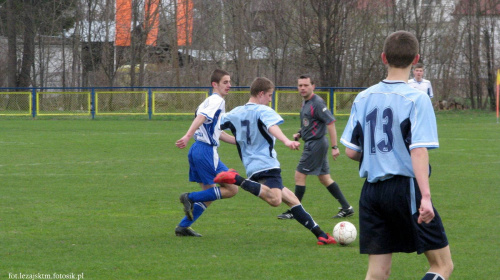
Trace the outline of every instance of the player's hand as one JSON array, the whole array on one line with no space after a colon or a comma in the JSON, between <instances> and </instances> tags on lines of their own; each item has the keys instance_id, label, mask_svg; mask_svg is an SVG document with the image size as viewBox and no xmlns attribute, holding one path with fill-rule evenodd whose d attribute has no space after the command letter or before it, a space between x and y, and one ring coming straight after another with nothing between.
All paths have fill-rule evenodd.
<instances>
[{"instance_id":1,"label":"player's hand","mask_svg":"<svg viewBox=\"0 0 500 280\"><path fill-rule=\"evenodd\" d=\"M432 203L430 199L422 199L419 211L418 223L421 224L422 222L427 223L427 224L431 222L435 215L432 205Z\"/></svg>"},{"instance_id":2,"label":"player's hand","mask_svg":"<svg viewBox=\"0 0 500 280\"><path fill-rule=\"evenodd\" d=\"M337 147L337 149L332 149L332 156L335 161L336 159L340 154L340 151Z\"/></svg>"},{"instance_id":3,"label":"player's hand","mask_svg":"<svg viewBox=\"0 0 500 280\"><path fill-rule=\"evenodd\" d=\"M176 141L176 146L181 149L185 148L186 147L188 143L190 138L186 136L185 136L180 139Z\"/></svg>"},{"instance_id":4,"label":"player's hand","mask_svg":"<svg viewBox=\"0 0 500 280\"><path fill-rule=\"evenodd\" d=\"M290 141L285 144L285 145L291 149L292 150L298 150L300 146L300 142L294 141Z\"/></svg>"},{"instance_id":5,"label":"player's hand","mask_svg":"<svg viewBox=\"0 0 500 280\"><path fill-rule=\"evenodd\" d=\"M301 134L297 133L293 134L293 138L296 142L297 141L301 138Z\"/></svg>"}]
</instances>

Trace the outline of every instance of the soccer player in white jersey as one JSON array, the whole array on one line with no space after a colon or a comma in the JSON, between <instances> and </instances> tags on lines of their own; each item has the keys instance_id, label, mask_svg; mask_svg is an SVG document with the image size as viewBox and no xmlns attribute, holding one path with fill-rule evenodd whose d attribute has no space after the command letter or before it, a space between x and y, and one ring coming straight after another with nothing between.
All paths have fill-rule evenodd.
<instances>
[{"instance_id":1,"label":"soccer player in white jersey","mask_svg":"<svg viewBox=\"0 0 500 280\"><path fill-rule=\"evenodd\" d=\"M405 31L391 33L386 39L381 57L383 62L388 68L388 74L386 79L358 94L353 103L349 119L340 141L346 148L346 155L352 159L360 162L359 169L360 177L366 178L361 193L359 207L360 239L360 253L369 255L368 271L365 279L388 279L391 270L392 254L398 252L409 252L425 253L430 267L422 280L447 280L452 273L453 267L449 245L440 216L432 204L429 180L429 162L428 149L439 148L436 119L430 99L424 92L415 89L406 84L412 65L417 63L420 57L418 53L419 45L415 35Z\"/></svg>"},{"instance_id":2,"label":"soccer player in white jersey","mask_svg":"<svg viewBox=\"0 0 500 280\"><path fill-rule=\"evenodd\" d=\"M409 80L408 81L408 85L409 85L414 88L418 89L424 92L431 98L433 98L433 92L431 83L429 80L423 79L424 71L424 67L422 63L417 63L414 67L413 74L414 78Z\"/></svg>"},{"instance_id":3,"label":"soccer player in white jersey","mask_svg":"<svg viewBox=\"0 0 500 280\"><path fill-rule=\"evenodd\" d=\"M271 102L274 89L274 84L267 78L259 77L253 81L250 91L251 96L247 104L235 108L221 118L221 128L231 130L236 139L236 143L240 157L245 167L248 179L244 179L234 170L219 173L214 181L220 183L235 184L265 201L273 207L279 206L283 201L289 206L296 220L316 236L318 245L335 244L335 239L323 231L313 219L310 214L305 211L299 200L292 191L283 186L280 166L274 146L276 138L292 150L297 150L301 144L296 141L292 141L285 136L279 127L283 120L280 115L267 105Z\"/></svg>"},{"instance_id":4,"label":"soccer player in white jersey","mask_svg":"<svg viewBox=\"0 0 500 280\"><path fill-rule=\"evenodd\" d=\"M225 198L229 198L237 194L238 190L237 186L230 184L221 184L221 187L217 187L213 180L219 172L229 170L220 159L217 150L219 143L219 139L228 143L235 144L234 137L220 130L219 126L220 120L220 116L225 113L225 98L229 93L231 86L229 73L223 70L215 69L211 76L211 84L213 88L213 93L200 104L196 110L195 117L190 127L184 136L176 142L176 146L182 149L186 147L192 136L195 140L189 151L188 156L190 168L189 173L189 180L192 182L197 182L204 191L189 193L184 193L180 196L180 200L184 207L185 216L178 225L175 230L176 236L190 236L201 237L201 235L193 230L191 226L202 214L212 201Z\"/></svg>"}]
</instances>

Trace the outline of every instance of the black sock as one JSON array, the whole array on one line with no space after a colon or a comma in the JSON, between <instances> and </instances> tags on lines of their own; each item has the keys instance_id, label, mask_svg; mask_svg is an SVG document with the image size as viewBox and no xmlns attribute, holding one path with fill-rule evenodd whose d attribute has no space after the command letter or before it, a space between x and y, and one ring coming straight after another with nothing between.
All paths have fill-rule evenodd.
<instances>
[{"instance_id":1,"label":"black sock","mask_svg":"<svg viewBox=\"0 0 500 280\"><path fill-rule=\"evenodd\" d=\"M341 205L342 209L348 209L350 206L340 189L337 183L335 182L334 182L328 186L327 189L339 202Z\"/></svg>"},{"instance_id":2,"label":"black sock","mask_svg":"<svg viewBox=\"0 0 500 280\"><path fill-rule=\"evenodd\" d=\"M301 224L312 232L317 237L324 235L324 233L319 227L313 219L311 215L305 211L305 210L301 204L291 207L291 211L295 219Z\"/></svg>"},{"instance_id":3,"label":"black sock","mask_svg":"<svg viewBox=\"0 0 500 280\"><path fill-rule=\"evenodd\" d=\"M444 279L440 274L432 272L427 272L425 276L421 279L424 280L444 280Z\"/></svg>"},{"instance_id":4,"label":"black sock","mask_svg":"<svg viewBox=\"0 0 500 280\"><path fill-rule=\"evenodd\" d=\"M241 181L240 187L249 192L255 195L255 196L259 196L261 189L261 184L257 182L247 179L245 179L242 183Z\"/></svg>"},{"instance_id":5,"label":"black sock","mask_svg":"<svg viewBox=\"0 0 500 280\"><path fill-rule=\"evenodd\" d=\"M295 193L296 197L300 200L298 201L302 201L302 199L305 193L306 187L307 186L295 185Z\"/></svg>"},{"instance_id":6,"label":"black sock","mask_svg":"<svg viewBox=\"0 0 500 280\"><path fill-rule=\"evenodd\" d=\"M235 178L236 182L235 183L236 185L241 186L241 185L245 179L246 178L241 177L240 175L236 175Z\"/></svg>"}]
</instances>

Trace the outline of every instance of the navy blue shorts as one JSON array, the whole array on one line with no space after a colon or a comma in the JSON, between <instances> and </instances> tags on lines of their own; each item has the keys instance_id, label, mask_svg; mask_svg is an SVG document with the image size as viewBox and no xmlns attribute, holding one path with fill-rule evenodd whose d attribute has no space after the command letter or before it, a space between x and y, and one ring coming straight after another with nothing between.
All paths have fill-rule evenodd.
<instances>
[{"instance_id":1,"label":"navy blue shorts","mask_svg":"<svg viewBox=\"0 0 500 280\"><path fill-rule=\"evenodd\" d=\"M440 249L447 246L448 242L440 216L434 207L435 218L428 224L424 223L417 223L421 198L420 190L415 179L402 176L396 176L390 179L373 183L365 182L361 193L359 206L360 238L360 253L365 254L384 254L400 252L410 253L415 251L420 254L426 251Z\"/></svg>"},{"instance_id":2,"label":"navy blue shorts","mask_svg":"<svg viewBox=\"0 0 500 280\"><path fill-rule=\"evenodd\" d=\"M216 146L212 146L208 144L199 141L195 141L191 147L188 154L188 158L190 167L189 176L189 180L192 182L202 183L205 185L210 185L215 184L213 180L217 174L223 171L227 171L228 169L224 163L220 161Z\"/></svg>"},{"instance_id":3,"label":"navy blue shorts","mask_svg":"<svg viewBox=\"0 0 500 280\"><path fill-rule=\"evenodd\" d=\"M251 180L258 182L267 186L270 188L276 188L283 189L283 184L281 174L281 169L277 168L273 169L271 169L260 172L254 174L250 179Z\"/></svg>"}]
</instances>

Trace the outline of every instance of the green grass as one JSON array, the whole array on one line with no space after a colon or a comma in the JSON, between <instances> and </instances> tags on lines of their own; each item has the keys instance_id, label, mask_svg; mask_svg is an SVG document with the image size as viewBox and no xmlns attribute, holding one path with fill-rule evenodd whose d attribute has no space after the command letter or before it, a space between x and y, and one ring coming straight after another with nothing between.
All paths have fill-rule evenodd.
<instances>
[{"instance_id":1,"label":"green grass","mask_svg":"<svg viewBox=\"0 0 500 280\"><path fill-rule=\"evenodd\" d=\"M316 245L314 236L295 221L282 221L275 219L286 207L273 208L243 190L234 198L215 202L192 227L203 234L202 238L176 238L173 231L182 217L182 209L178 199L179 193L199 190L197 184L188 182L187 149L177 149L174 144L190 125L190 116L148 120L133 118L65 119L41 118L36 120L9 118L0 120L0 279L12 279L20 274L83 274L86 279L364 279L368 257L359 254L358 241L347 247ZM439 113L437 117L441 148L430 152L432 167L431 188L434 202L445 224L455 265L453 279L494 279L498 277L500 214L500 127L493 113L461 111ZM331 231L336 222L330 218L337 212L338 203L323 189L315 178L309 178L307 191L302 204L324 230ZM331 164L332 175L356 210L362 181L357 175L357 164L346 157L342 151L341 157ZM413 254L395 254L391 279L420 279L427 269L426 257ZM280 142L277 149L282 166L284 183L293 189L293 173L301 152L288 151ZM227 166L243 171L235 146L223 144L219 151ZM296 131L299 121L297 117L287 117L282 129L289 136ZM339 138L348 118L340 116L337 123ZM357 226L357 216L348 219Z\"/></svg>"}]
</instances>

